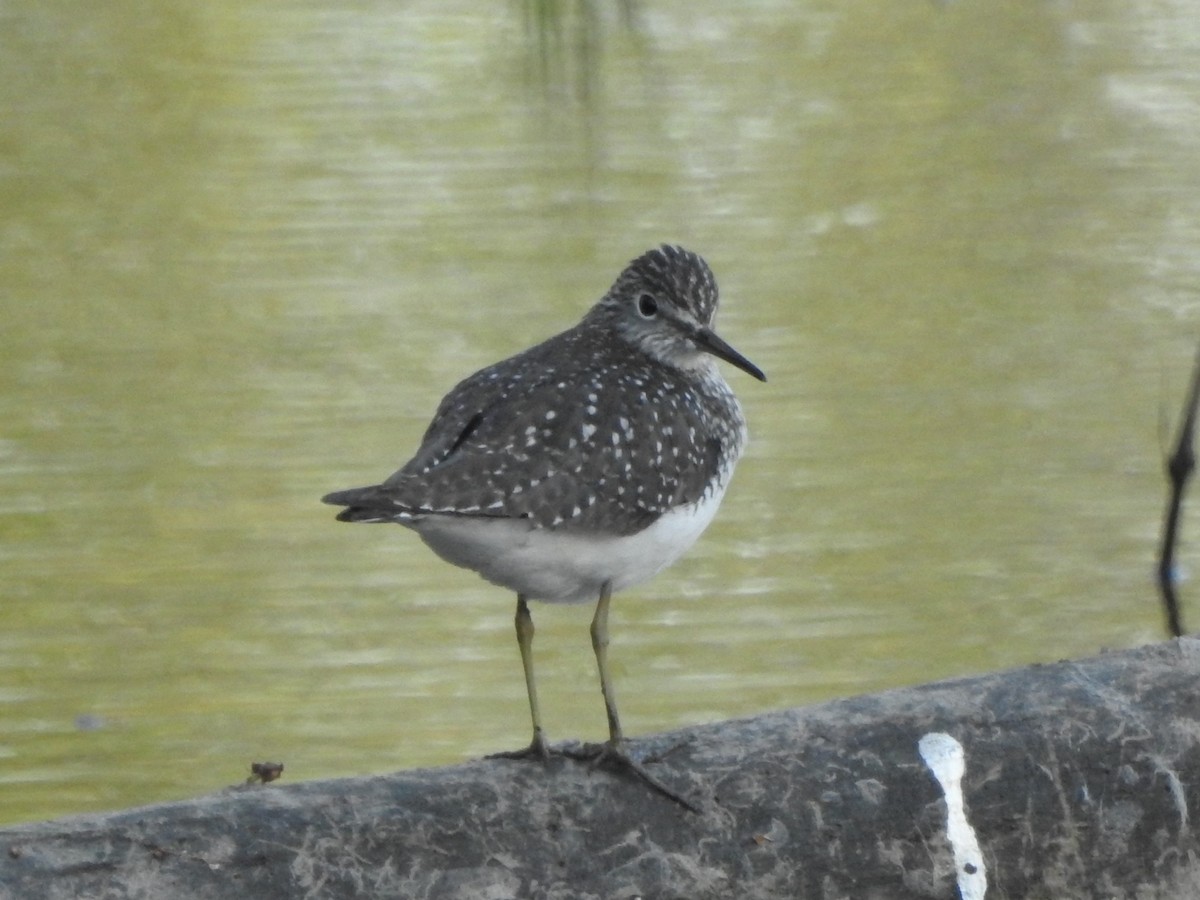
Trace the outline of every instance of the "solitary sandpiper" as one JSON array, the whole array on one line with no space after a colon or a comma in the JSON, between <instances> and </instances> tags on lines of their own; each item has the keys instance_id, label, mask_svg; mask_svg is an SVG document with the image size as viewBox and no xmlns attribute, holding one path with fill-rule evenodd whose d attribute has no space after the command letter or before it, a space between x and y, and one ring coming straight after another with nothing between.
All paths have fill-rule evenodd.
<instances>
[{"instance_id":1,"label":"solitary sandpiper","mask_svg":"<svg viewBox=\"0 0 1200 900\"><path fill-rule=\"evenodd\" d=\"M531 746L508 756L549 756L538 704L532 653L534 628L527 600L568 603L596 600L591 634L611 736L602 753L626 764L657 788L674 797L626 755L607 661L609 604L613 593L649 579L683 555L714 517L746 440L746 424L739 404L713 359L725 360L763 382L765 374L712 331L719 295L711 270L701 257L678 246L663 245L633 260L578 325L465 379L443 399L413 459L381 484L330 493L322 501L344 507L337 519L352 522L395 522L413 529L439 556L517 594L516 627L533 725Z\"/></svg>"}]
</instances>

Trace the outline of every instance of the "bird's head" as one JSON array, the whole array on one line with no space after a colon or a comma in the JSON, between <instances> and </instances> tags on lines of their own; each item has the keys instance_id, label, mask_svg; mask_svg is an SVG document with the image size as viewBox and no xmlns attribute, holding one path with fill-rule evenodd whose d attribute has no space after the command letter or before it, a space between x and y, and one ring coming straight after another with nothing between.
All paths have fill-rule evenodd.
<instances>
[{"instance_id":1,"label":"bird's head","mask_svg":"<svg viewBox=\"0 0 1200 900\"><path fill-rule=\"evenodd\" d=\"M683 369L696 369L708 365L710 356L724 360L762 381L767 381L762 371L717 335L712 329L719 302L718 288L710 268L699 255L674 245L663 245L643 254L628 265L588 316L601 319L623 339L664 364Z\"/></svg>"}]
</instances>

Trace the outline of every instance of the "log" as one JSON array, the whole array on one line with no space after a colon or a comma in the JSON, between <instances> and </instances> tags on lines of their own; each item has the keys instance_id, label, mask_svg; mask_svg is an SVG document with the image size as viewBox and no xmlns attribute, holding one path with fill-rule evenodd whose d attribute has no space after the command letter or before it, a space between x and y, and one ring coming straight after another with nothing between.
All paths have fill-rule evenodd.
<instances>
[{"instance_id":1,"label":"log","mask_svg":"<svg viewBox=\"0 0 1200 900\"><path fill-rule=\"evenodd\" d=\"M554 756L548 763L496 759L381 776L256 787L103 815L82 816L0 830L0 896L7 898L279 898L689 898L1028 898L1179 898L1200 898L1200 849L1189 818L1200 805L1200 640L1184 638L1123 652L904 689L653 736L631 742L635 753L664 755L647 767L700 808L693 814L626 774Z\"/></svg>"}]
</instances>

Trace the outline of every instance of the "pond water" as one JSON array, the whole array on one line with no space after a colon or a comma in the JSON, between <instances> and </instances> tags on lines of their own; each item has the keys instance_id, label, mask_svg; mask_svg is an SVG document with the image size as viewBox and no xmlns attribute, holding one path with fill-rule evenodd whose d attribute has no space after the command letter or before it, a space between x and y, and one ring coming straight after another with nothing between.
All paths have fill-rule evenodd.
<instances>
[{"instance_id":1,"label":"pond water","mask_svg":"<svg viewBox=\"0 0 1200 900\"><path fill-rule=\"evenodd\" d=\"M715 523L684 561L613 602L611 656L625 729L630 735L1157 640L1165 634L1151 577L1165 492L1161 461L1196 350L1200 253L1200 22L1189 3L1022 4L645 0L629 20L597 0L597 20L540 29L514 4L301 1L61 5L17 1L6 5L0 48L0 304L0 821L13 822L184 797L243 780L251 761L284 761L288 781L444 764L527 743L529 722L508 594L442 562L403 528L342 526L317 499L329 490L380 480L408 459L440 397L462 376L575 323L629 259L661 241L680 242L708 258L723 289L722 335L769 374L765 385L729 369L753 439ZM587 632L590 608L534 606L543 713L552 739L604 737L606 728Z\"/></svg>"}]
</instances>

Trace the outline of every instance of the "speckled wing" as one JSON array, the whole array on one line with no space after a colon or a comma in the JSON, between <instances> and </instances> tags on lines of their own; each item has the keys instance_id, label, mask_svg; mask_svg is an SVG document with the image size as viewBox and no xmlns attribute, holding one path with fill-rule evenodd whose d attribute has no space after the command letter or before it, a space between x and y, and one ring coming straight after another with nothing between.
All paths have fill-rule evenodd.
<instances>
[{"instance_id":1,"label":"speckled wing","mask_svg":"<svg viewBox=\"0 0 1200 900\"><path fill-rule=\"evenodd\" d=\"M688 391L674 374L653 359L620 346L621 358L613 357L612 343L595 341L576 328L511 359L479 372L459 384L442 402L414 458L380 486L331 494L325 501L349 507L339 518L361 521L411 521L427 515L522 518L539 527L628 534L640 531L669 509L699 501L718 479L724 478L741 448L741 430L726 427L704 440L703 421L729 414L723 405L736 402L722 380L698 396Z\"/></svg>"}]
</instances>

